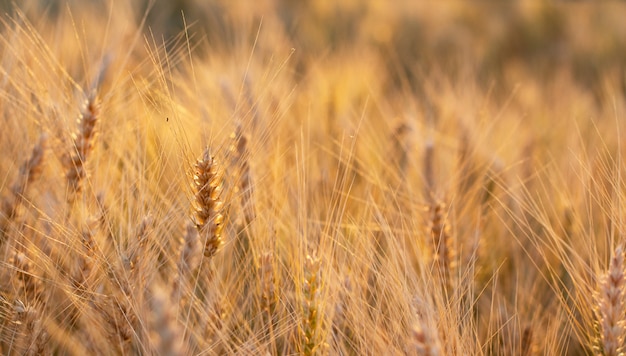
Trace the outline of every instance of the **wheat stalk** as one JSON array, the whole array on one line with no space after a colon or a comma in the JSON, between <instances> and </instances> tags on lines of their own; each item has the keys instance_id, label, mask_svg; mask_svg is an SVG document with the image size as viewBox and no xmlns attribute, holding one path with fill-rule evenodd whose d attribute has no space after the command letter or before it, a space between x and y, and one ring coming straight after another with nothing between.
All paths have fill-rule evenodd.
<instances>
[{"instance_id":1,"label":"wheat stalk","mask_svg":"<svg viewBox=\"0 0 626 356\"><path fill-rule=\"evenodd\" d=\"M321 262L318 257L307 255L304 265L304 279L302 289L304 299L302 307L303 315L302 335L303 339L302 353L306 355L313 355L318 354L325 345L323 340L321 340L322 330L322 320L324 317L320 309L321 277Z\"/></svg>"}]
</instances>

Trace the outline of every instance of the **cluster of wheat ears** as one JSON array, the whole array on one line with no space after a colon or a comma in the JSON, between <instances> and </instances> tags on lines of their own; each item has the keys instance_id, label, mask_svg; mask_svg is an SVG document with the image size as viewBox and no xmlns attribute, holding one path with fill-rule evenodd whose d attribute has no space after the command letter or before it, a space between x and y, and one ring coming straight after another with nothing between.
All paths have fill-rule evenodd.
<instances>
[{"instance_id":1,"label":"cluster of wheat ears","mask_svg":"<svg viewBox=\"0 0 626 356\"><path fill-rule=\"evenodd\" d=\"M355 44L318 53L300 49L282 26L279 12L258 4L253 13L223 4L205 11L223 10L222 41L178 13L184 28L170 37L161 36L145 24L150 14L119 2L101 6L72 4L53 9L32 1L1 16L0 57L0 353L7 355L97 354L386 355L531 355L589 354L618 355L626 352L624 259L626 184L621 133L626 131L626 103L615 72L598 74L602 84L592 90L576 81L567 62L546 81L519 64L504 65L492 81L471 67L408 69L403 47L389 55L393 34L386 37L382 28ZM439 35L449 30L434 25L454 13L422 9L419 22ZM361 13L365 26L376 26L368 17L386 14L373 4ZM329 38L342 31L338 21Z\"/></svg>"}]
</instances>

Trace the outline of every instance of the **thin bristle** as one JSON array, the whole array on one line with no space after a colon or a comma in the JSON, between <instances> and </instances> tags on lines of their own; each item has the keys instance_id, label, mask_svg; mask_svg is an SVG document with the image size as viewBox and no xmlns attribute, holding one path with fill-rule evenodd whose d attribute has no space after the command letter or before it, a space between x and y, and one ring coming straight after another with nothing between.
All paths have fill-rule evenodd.
<instances>
[{"instance_id":1,"label":"thin bristle","mask_svg":"<svg viewBox=\"0 0 626 356\"><path fill-rule=\"evenodd\" d=\"M626 21L626 2L583 2L515 0L492 6L486 2L451 1L440 7L429 1L288 1L162 0L110 1L25 0L0 3L0 355L486 355L626 355L626 159Z\"/></svg>"}]
</instances>

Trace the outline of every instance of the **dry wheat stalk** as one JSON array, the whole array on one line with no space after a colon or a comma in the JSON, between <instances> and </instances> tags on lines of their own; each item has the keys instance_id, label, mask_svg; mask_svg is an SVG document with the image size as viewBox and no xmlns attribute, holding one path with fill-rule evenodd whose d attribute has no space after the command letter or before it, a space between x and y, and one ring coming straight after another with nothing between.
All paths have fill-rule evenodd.
<instances>
[{"instance_id":1,"label":"dry wheat stalk","mask_svg":"<svg viewBox=\"0 0 626 356\"><path fill-rule=\"evenodd\" d=\"M211 155L208 146L202 156L196 163L195 168L194 182L196 191L195 196L195 217L196 227L199 233L201 241L204 241L204 255L211 258L215 254L222 242L221 233L222 235L223 214L222 216L223 206L221 199L223 183L217 160Z\"/></svg>"},{"instance_id":2,"label":"dry wheat stalk","mask_svg":"<svg viewBox=\"0 0 626 356\"><path fill-rule=\"evenodd\" d=\"M598 311L601 330L601 337L600 344L603 349L604 355L612 356L621 355L623 350L625 329L624 322L625 305L624 298L624 287L625 283L624 272L624 258L623 245L616 248L610 264L608 272L602 278L599 292L597 295Z\"/></svg>"}]
</instances>

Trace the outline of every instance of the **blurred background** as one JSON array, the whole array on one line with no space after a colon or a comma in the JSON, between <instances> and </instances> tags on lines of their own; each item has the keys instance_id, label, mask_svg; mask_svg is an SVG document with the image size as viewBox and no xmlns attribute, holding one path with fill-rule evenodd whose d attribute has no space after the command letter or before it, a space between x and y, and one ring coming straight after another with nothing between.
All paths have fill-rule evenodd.
<instances>
[{"instance_id":1,"label":"blurred background","mask_svg":"<svg viewBox=\"0 0 626 356\"><path fill-rule=\"evenodd\" d=\"M271 34L274 38L257 44L261 47L280 45L296 49L297 68L306 76L307 63L321 60L335 54L355 52L375 57L386 73L380 73L386 88L420 92L420 77L435 71L443 72L451 80L463 79L468 73L483 86L513 86L519 81L531 78L549 82L553 76L565 73L572 76L575 83L592 92L596 101L606 100L606 85L611 84L613 92L626 93L626 77L623 70L626 58L626 25L623 20L626 9L624 2L548 1L533 0L527 1L476 2L448 1L437 5L424 1L400 0L393 1L357 0L332 1L328 0L263 0L251 1L207 0L135 1L130 5L112 1L78 0L61 1L27 0L18 5L35 19L43 14L53 18L78 5L106 14L125 6L139 24L145 18L144 31L152 31L155 37L169 39L181 34L185 22L196 36L195 40L206 45L198 47L198 51L228 51L243 42L252 43L257 32ZM11 1L1 1L3 12L14 11Z\"/></svg>"}]
</instances>

